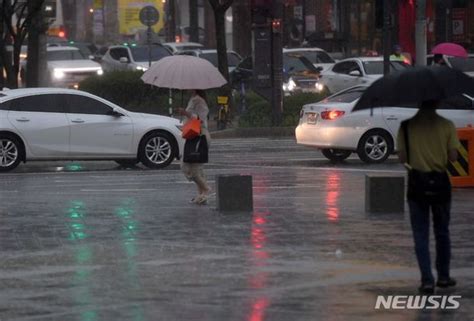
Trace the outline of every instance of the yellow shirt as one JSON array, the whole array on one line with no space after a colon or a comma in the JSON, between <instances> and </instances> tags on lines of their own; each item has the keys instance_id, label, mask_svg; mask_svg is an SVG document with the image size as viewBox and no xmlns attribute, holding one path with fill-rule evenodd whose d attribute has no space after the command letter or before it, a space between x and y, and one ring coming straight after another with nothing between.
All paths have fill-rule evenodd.
<instances>
[{"instance_id":1,"label":"yellow shirt","mask_svg":"<svg viewBox=\"0 0 474 321\"><path fill-rule=\"evenodd\" d=\"M429 110L420 110L414 117L410 119L408 124L409 148L409 163L412 168L426 172L431 171L446 172L448 161L448 150L460 148L460 143L458 139L456 129L453 123L449 120L438 115L435 111ZM401 125L398 133L397 140L397 145L399 150L405 150L405 142L403 129Z\"/></svg>"}]
</instances>

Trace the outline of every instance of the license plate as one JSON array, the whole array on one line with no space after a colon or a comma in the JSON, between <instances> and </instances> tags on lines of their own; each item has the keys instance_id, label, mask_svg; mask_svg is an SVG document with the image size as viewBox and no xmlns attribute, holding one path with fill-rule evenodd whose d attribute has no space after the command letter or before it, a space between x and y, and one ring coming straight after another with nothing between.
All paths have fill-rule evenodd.
<instances>
[{"instance_id":1,"label":"license plate","mask_svg":"<svg viewBox=\"0 0 474 321\"><path fill-rule=\"evenodd\" d=\"M310 124L316 124L318 116L318 114L316 113L309 113L305 114L307 115L307 123Z\"/></svg>"}]
</instances>

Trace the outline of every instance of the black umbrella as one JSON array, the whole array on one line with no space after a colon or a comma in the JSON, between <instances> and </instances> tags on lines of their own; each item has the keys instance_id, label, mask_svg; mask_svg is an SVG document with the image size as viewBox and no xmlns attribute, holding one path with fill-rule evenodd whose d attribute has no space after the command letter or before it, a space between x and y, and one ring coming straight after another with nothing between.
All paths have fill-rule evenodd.
<instances>
[{"instance_id":1,"label":"black umbrella","mask_svg":"<svg viewBox=\"0 0 474 321\"><path fill-rule=\"evenodd\" d=\"M391 74L377 80L369 87L365 91L353 109L353 111L371 108L388 106L411 107L419 108L423 101L440 101L464 94L474 97L474 79L470 77L458 70L443 66L433 66L429 67L420 67L410 68L403 71Z\"/></svg>"}]
</instances>

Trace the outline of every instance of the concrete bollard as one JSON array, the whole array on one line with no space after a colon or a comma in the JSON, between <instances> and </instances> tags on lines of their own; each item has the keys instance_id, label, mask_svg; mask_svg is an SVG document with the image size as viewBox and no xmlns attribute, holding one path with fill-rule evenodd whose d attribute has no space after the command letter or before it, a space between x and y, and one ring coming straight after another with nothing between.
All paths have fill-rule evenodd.
<instances>
[{"instance_id":1,"label":"concrete bollard","mask_svg":"<svg viewBox=\"0 0 474 321\"><path fill-rule=\"evenodd\" d=\"M252 176L248 175L218 175L216 178L216 191L217 209L220 211L246 211L250 212L253 211L253 199L252 180Z\"/></svg>"},{"instance_id":2,"label":"concrete bollard","mask_svg":"<svg viewBox=\"0 0 474 321\"><path fill-rule=\"evenodd\" d=\"M367 212L392 213L404 212L405 194L405 177L401 176L374 174L367 174L366 179L365 208Z\"/></svg>"}]
</instances>

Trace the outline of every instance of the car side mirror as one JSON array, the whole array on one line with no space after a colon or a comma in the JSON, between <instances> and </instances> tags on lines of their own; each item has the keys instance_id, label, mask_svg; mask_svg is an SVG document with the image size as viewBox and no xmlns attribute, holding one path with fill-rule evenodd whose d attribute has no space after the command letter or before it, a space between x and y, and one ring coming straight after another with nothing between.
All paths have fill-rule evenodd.
<instances>
[{"instance_id":1,"label":"car side mirror","mask_svg":"<svg viewBox=\"0 0 474 321\"><path fill-rule=\"evenodd\" d=\"M108 110L107 115L115 117L121 117L125 115L121 113L114 109L109 111Z\"/></svg>"},{"instance_id":2,"label":"car side mirror","mask_svg":"<svg viewBox=\"0 0 474 321\"><path fill-rule=\"evenodd\" d=\"M127 57L120 57L119 61L121 62L119 63L129 63L129 61Z\"/></svg>"},{"instance_id":3,"label":"car side mirror","mask_svg":"<svg viewBox=\"0 0 474 321\"><path fill-rule=\"evenodd\" d=\"M362 75L360 70L353 70L349 72L349 75L352 76L361 77Z\"/></svg>"}]
</instances>

